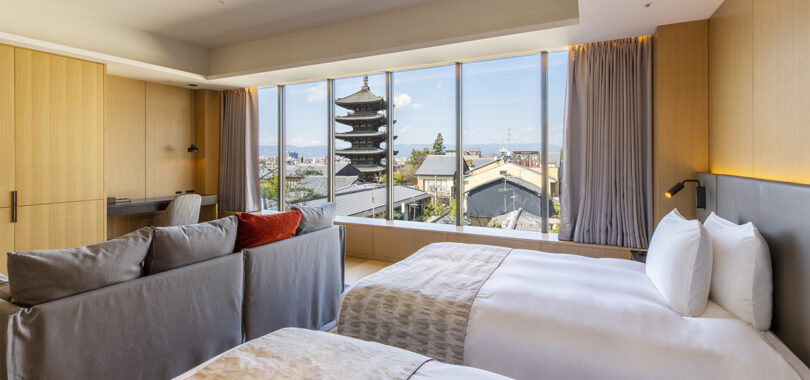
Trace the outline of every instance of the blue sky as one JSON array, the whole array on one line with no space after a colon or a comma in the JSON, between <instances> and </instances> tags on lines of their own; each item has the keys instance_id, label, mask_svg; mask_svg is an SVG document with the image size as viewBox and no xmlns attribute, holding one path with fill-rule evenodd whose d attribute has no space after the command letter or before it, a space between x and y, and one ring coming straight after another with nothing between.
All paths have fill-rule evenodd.
<instances>
[{"instance_id":1,"label":"blue sky","mask_svg":"<svg viewBox=\"0 0 810 380\"><path fill-rule=\"evenodd\" d=\"M511 131L511 142L540 144L540 55L526 56L462 64L464 145L471 149L477 144L506 144L507 131ZM394 87L394 118L397 122L394 128L398 144L424 144L430 147L437 133L441 132L447 145L455 142L455 67L453 65L397 72L393 73ZM287 144L299 146L323 146L324 156L327 136L326 121L327 96L325 81L286 86ZM561 145L565 97L567 52L549 53L549 144ZM277 91L275 87L259 88L260 122L260 145L275 145L277 140ZM362 76L335 80L335 91L338 98L356 92L362 84ZM380 96L385 94L384 74L369 75L369 85L372 91ZM339 140L336 146L339 150L349 145ZM336 114L341 115L348 111L336 106ZM342 131L347 128L338 124L337 130Z\"/></svg>"}]
</instances>

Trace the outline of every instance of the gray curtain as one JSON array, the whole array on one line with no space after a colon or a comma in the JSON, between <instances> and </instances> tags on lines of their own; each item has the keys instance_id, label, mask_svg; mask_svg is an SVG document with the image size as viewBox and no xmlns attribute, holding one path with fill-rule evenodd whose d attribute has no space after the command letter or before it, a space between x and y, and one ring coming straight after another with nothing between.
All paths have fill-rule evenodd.
<instances>
[{"instance_id":1,"label":"gray curtain","mask_svg":"<svg viewBox=\"0 0 810 380\"><path fill-rule=\"evenodd\" d=\"M653 36L640 37L572 46L569 51L567 96L561 180L561 220L559 239L585 243L603 244L639 248L647 248L652 226L652 84Z\"/></svg>"},{"instance_id":2,"label":"gray curtain","mask_svg":"<svg viewBox=\"0 0 810 380\"><path fill-rule=\"evenodd\" d=\"M249 212L261 210L259 177L258 168L258 149L259 144L258 129L258 100L256 87L223 91L221 106L221 123L219 177L219 186L218 197L220 210L227 211L238 211Z\"/></svg>"}]
</instances>

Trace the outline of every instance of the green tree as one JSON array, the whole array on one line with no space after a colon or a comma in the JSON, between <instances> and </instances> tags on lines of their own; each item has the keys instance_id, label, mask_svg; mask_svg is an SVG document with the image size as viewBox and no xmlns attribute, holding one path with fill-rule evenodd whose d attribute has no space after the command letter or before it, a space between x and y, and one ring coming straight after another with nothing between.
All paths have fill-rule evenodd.
<instances>
[{"instance_id":1,"label":"green tree","mask_svg":"<svg viewBox=\"0 0 810 380\"><path fill-rule=\"evenodd\" d=\"M393 179L394 177L394 184L402 184L403 180L403 175L401 172L397 171L398 172L394 172ZM385 184L387 181L387 174L383 174L380 178L380 183Z\"/></svg>"},{"instance_id":2,"label":"green tree","mask_svg":"<svg viewBox=\"0 0 810 380\"><path fill-rule=\"evenodd\" d=\"M445 149L443 137L441 133L438 133L436 138L434 142L432 152L437 155L441 155L445 154Z\"/></svg>"},{"instance_id":3,"label":"green tree","mask_svg":"<svg viewBox=\"0 0 810 380\"><path fill-rule=\"evenodd\" d=\"M449 213L454 216L456 215L457 209L457 202L455 198L453 199L452 200L449 209Z\"/></svg>"},{"instance_id":4,"label":"green tree","mask_svg":"<svg viewBox=\"0 0 810 380\"><path fill-rule=\"evenodd\" d=\"M423 214L423 221L431 217L438 216L446 213L447 209L437 198L426 204Z\"/></svg>"},{"instance_id":5,"label":"green tree","mask_svg":"<svg viewBox=\"0 0 810 380\"><path fill-rule=\"evenodd\" d=\"M415 186L417 183L417 179L415 173L425 160L426 156L432 152L427 148L422 149L412 149L411 154L403 168L397 172L401 173L402 178L400 183L409 186Z\"/></svg>"}]
</instances>

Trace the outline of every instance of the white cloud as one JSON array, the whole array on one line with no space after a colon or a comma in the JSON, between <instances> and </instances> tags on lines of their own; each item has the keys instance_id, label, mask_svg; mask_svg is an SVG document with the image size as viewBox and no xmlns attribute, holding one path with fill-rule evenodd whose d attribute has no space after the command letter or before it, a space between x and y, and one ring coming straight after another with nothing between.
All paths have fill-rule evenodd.
<instances>
[{"instance_id":1,"label":"white cloud","mask_svg":"<svg viewBox=\"0 0 810 380\"><path fill-rule=\"evenodd\" d=\"M412 101L412 100L411 96L405 93L399 93L401 94L396 94L394 97L394 103L395 107L402 108L403 108L409 105Z\"/></svg>"},{"instance_id":2,"label":"white cloud","mask_svg":"<svg viewBox=\"0 0 810 380\"><path fill-rule=\"evenodd\" d=\"M327 93L326 92L326 83L322 81L316 86L309 87L307 90L308 97L307 98L308 102L312 103L313 102L322 101L326 100Z\"/></svg>"},{"instance_id":3,"label":"white cloud","mask_svg":"<svg viewBox=\"0 0 810 380\"><path fill-rule=\"evenodd\" d=\"M412 107L416 109L419 109L424 107L424 103L417 102L412 104Z\"/></svg>"}]
</instances>

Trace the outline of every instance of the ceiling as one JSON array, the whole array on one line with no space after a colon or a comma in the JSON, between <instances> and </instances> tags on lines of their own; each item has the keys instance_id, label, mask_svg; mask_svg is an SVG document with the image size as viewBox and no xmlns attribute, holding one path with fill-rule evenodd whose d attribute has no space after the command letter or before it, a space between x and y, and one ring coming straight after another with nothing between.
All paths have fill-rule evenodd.
<instances>
[{"instance_id":1,"label":"ceiling","mask_svg":"<svg viewBox=\"0 0 810 380\"><path fill-rule=\"evenodd\" d=\"M268 36L397 10L439 0L169 0L140 0L134 1L80 0L62 1L32 0L62 7L80 8L85 15L172 38L206 48L214 48Z\"/></svg>"},{"instance_id":2,"label":"ceiling","mask_svg":"<svg viewBox=\"0 0 810 380\"><path fill-rule=\"evenodd\" d=\"M651 34L661 25L709 18L723 0L578 0L542 0L550 14L554 5L571 4L579 8L574 18L559 16L559 20L546 20L527 27L518 24L513 31L500 25L491 35L477 34L468 38L426 38L423 44L403 44L387 51L373 50L349 54L334 53L291 60L280 65L264 64L260 52L283 50L277 46L301 46L316 42L320 33L328 33L330 27L363 29L372 27L374 18L401 16L411 20L444 4L475 7L472 0L151 0L125 1L101 0L0 0L0 42L52 52L106 63L111 74L179 85L191 83L215 89L274 84L457 61L568 46L572 44ZM468 24L484 24L499 17L482 6L479 13L465 9ZM252 66L227 69L218 63L223 57L236 62L256 61ZM397 31L409 35L442 26L420 24L420 20L414 20L414 29ZM346 41L347 46L356 43L373 43L377 37L373 28L355 41ZM506 18L520 19L521 9L503 9ZM524 4L540 4L541 0L530 1ZM453 24L445 28L461 29ZM330 50L330 46L313 50Z\"/></svg>"}]
</instances>

